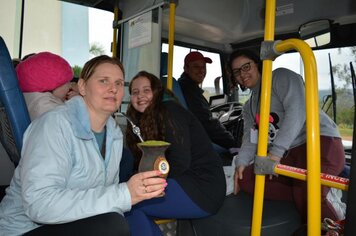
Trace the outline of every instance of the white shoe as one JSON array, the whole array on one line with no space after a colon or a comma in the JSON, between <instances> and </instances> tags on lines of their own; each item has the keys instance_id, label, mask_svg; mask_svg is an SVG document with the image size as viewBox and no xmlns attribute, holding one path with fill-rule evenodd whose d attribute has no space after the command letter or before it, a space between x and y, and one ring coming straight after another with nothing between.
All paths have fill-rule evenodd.
<instances>
[{"instance_id":1,"label":"white shoe","mask_svg":"<svg viewBox=\"0 0 356 236\"><path fill-rule=\"evenodd\" d=\"M226 196L231 195L229 194L233 193L234 183L235 163L235 159L237 158L237 155L235 155L232 161L232 162L231 166L225 166L223 167L225 175L226 185Z\"/></svg>"},{"instance_id":2,"label":"white shoe","mask_svg":"<svg viewBox=\"0 0 356 236\"><path fill-rule=\"evenodd\" d=\"M342 195L342 191L339 189L334 188L330 188L330 190L327 195L326 198L332 205L334 208L337 214L339 220L341 220L345 219L346 211L346 205L345 203L341 201Z\"/></svg>"}]
</instances>

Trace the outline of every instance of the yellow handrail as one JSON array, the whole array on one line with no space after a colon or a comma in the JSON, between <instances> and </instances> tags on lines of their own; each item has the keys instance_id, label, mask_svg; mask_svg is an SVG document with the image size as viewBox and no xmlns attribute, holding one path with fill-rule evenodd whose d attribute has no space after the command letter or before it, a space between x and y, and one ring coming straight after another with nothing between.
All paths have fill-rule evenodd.
<instances>
[{"instance_id":1,"label":"yellow handrail","mask_svg":"<svg viewBox=\"0 0 356 236\"><path fill-rule=\"evenodd\" d=\"M169 19L169 24L168 43L168 65L167 72L168 76L167 77L167 90L168 88L171 92L172 91L173 81L172 82L173 76L172 77L173 71L173 54L174 42L175 22L175 11L176 5L173 1L168 5L170 6Z\"/></svg>"},{"instance_id":2,"label":"yellow handrail","mask_svg":"<svg viewBox=\"0 0 356 236\"><path fill-rule=\"evenodd\" d=\"M318 236L321 232L321 205L320 154L320 137L319 116L318 97L317 74L315 57L311 49L304 41L296 39L291 39L279 42L275 46L275 50L280 53L288 51L292 49L299 51L303 60L305 68L305 97L308 98L308 103L306 99L307 145L307 164L308 172L307 178L308 221L308 235ZM270 109L272 74L272 59L263 59L263 65L262 78L259 134L258 141L257 156L263 157L267 157L268 127L268 121ZM251 233L252 236L257 236L261 234L262 216L263 203L265 183L265 175L256 175ZM265 25L265 29L264 40L274 42L274 37L276 0L266 0Z\"/></svg>"},{"instance_id":3,"label":"yellow handrail","mask_svg":"<svg viewBox=\"0 0 356 236\"><path fill-rule=\"evenodd\" d=\"M318 92L316 61L312 51L308 44L301 40L295 39L287 39L289 40L282 41L276 44L276 50L279 52L284 52L293 49L297 50L300 54L304 64L305 76L306 119L307 131L307 168L308 172L307 177L307 186L308 216L307 222L308 226L308 235L316 236L321 234L321 187L320 175L321 171L320 162L320 134L319 115Z\"/></svg>"},{"instance_id":4,"label":"yellow handrail","mask_svg":"<svg viewBox=\"0 0 356 236\"><path fill-rule=\"evenodd\" d=\"M299 168L281 164L277 164L275 168L274 167L274 172L279 175L287 176L292 178L301 180L306 181L307 179L307 171L304 169ZM343 190L344 191L348 191L349 179L341 177L323 173L321 173L320 176L321 185L322 185Z\"/></svg>"},{"instance_id":5,"label":"yellow handrail","mask_svg":"<svg viewBox=\"0 0 356 236\"><path fill-rule=\"evenodd\" d=\"M270 97L272 74L272 60L264 60L263 63L261 95L260 116L260 121L258 141L257 156L267 156L268 129L268 122L270 110ZM259 236L261 233L262 217L263 203L265 183L265 175L256 175L254 194L253 213L252 219L251 236ZM276 0L266 0L265 25L264 41L273 41L274 39L275 16L275 12Z\"/></svg>"},{"instance_id":6,"label":"yellow handrail","mask_svg":"<svg viewBox=\"0 0 356 236\"><path fill-rule=\"evenodd\" d=\"M117 27L114 27L113 31L113 35L112 50L112 57L115 58L117 57L117 33L118 31ZM116 6L115 5L114 12L114 22L117 22L119 18L119 8Z\"/></svg>"}]
</instances>

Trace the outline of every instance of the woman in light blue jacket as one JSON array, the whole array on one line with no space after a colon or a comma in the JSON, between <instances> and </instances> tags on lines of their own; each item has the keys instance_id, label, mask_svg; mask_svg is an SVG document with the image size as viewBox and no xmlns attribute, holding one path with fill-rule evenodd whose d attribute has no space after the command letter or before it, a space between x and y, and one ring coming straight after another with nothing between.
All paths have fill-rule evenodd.
<instances>
[{"instance_id":1,"label":"woman in light blue jacket","mask_svg":"<svg viewBox=\"0 0 356 236\"><path fill-rule=\"evenodd\" d=\"M81 96L77 96L64 104L45 114L33 122L25 132L21 160L15 171L14 176L4 198L0 204L0 236L20 235L129 235L128 226L122 214L130 210L131 206L143 200L159 196L164 190L167 184L164 178L152 178L160 175L160 171L152 171L135 174L127 183L119 183L119 170L123 145L123 136L120 129L111 116L120 106L124 93L124 71L121 63L115 59L105 56L99 56L88 61L83 68L78 85Z\"/></svg>"}]
</instances>

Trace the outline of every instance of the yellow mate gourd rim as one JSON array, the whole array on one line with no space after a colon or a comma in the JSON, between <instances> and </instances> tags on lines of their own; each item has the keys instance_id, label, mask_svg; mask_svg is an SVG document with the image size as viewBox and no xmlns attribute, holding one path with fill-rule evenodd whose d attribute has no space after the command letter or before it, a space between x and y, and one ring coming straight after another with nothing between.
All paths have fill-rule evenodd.
<instances>
[{"instance_id":1,"label":"yellow mate gourd rim","mask_svg":"<svg viewBox=\"0 0 356 236\"><path fill-rule=\"evenodd\" d=\"M137 144L140 146L166 146L171 144L169 143L164 141L154 140L149 140L145 141Z\"/></svg>"}]
</instances>

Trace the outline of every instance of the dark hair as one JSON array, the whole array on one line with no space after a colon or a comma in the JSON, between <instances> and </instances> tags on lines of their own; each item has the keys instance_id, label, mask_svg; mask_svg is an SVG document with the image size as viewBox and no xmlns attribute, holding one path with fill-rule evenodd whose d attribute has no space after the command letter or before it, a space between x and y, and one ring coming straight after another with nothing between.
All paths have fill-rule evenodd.
<instances>
[{"instance_id":1,"label":"dark hair","mask_svg":"<svg viewBox=\"0 0 356 236\"><path fill-rule=\"evenodd\" d=\"M167 116L166 108L163 104L163 98L165 91L166 91L161 82L156 76L148 72L144 71L141 71L133 77L129 85L129 90L130 96L132 91L132 83L140 77L146 77L150 82L151 88L153 93L153 97L150 105L146 109L143 113L137 111L130 103L126 115L131 119L133 123L139 126L143 140L164 140L165 124L165 120ZM136 169L138 165L142 154L141 150L137 147L137 143L140 141L132 131L131 127L126 128L126 143L129 148L132 152L135 158L135 163Z\"/></svg>"},{"instance_id":2,"label":"dark hair","mask_svg":"<svg viewBox=\"0 0 356 236\"><path fill-rule=\"evenodd\" d=\"M17 58L13 58L12 61L14 68L16 68L16 67L21 61L21 60Z\"/></svg>"},{"instance_id":3,"label":"dark hair","mask_svg":"<svg viewBox=\"0 0 356 236\"><path fill-rule=\"evenodd\" d=\"M256 63L259 73L262 74L262 62L259 57L256 53L250 50L246 49L240 49L242 50L237 50L231 53L231 54L229 58L227 69L230 76L230 80L233 86L237 87L237 82L235 78L233 77L232 68L232 63L236 58L241 57L245 57L250 59ZM240 85L241 90L245 90L245 88Z\"/></svg>"},{"instance_id":4,"label":"dark hair","mask_svg":"<svg viewBox=\"0 0 356 236\"><path fill-rule=\"evenodd\" d=\"M36 55L36 53L31 53L26 55L20 60L23 61L34 55Z\"/></svg>"},{"instance_id":5,"label":"dark hair","mask_svg":"<svg viewBox=\"0 0 356 236\"><path fill-rule=\"evenodd\" d=\"M93 58L85 63L85 64L80 74L80 78L86 81L92 76L96 68L100 65L104 63L108 63L119 66L123 74L124 75L125 75L124 68L122 64L117 58L113 58L106 55L102 55Z\"/></svg>"}]
</instances>

